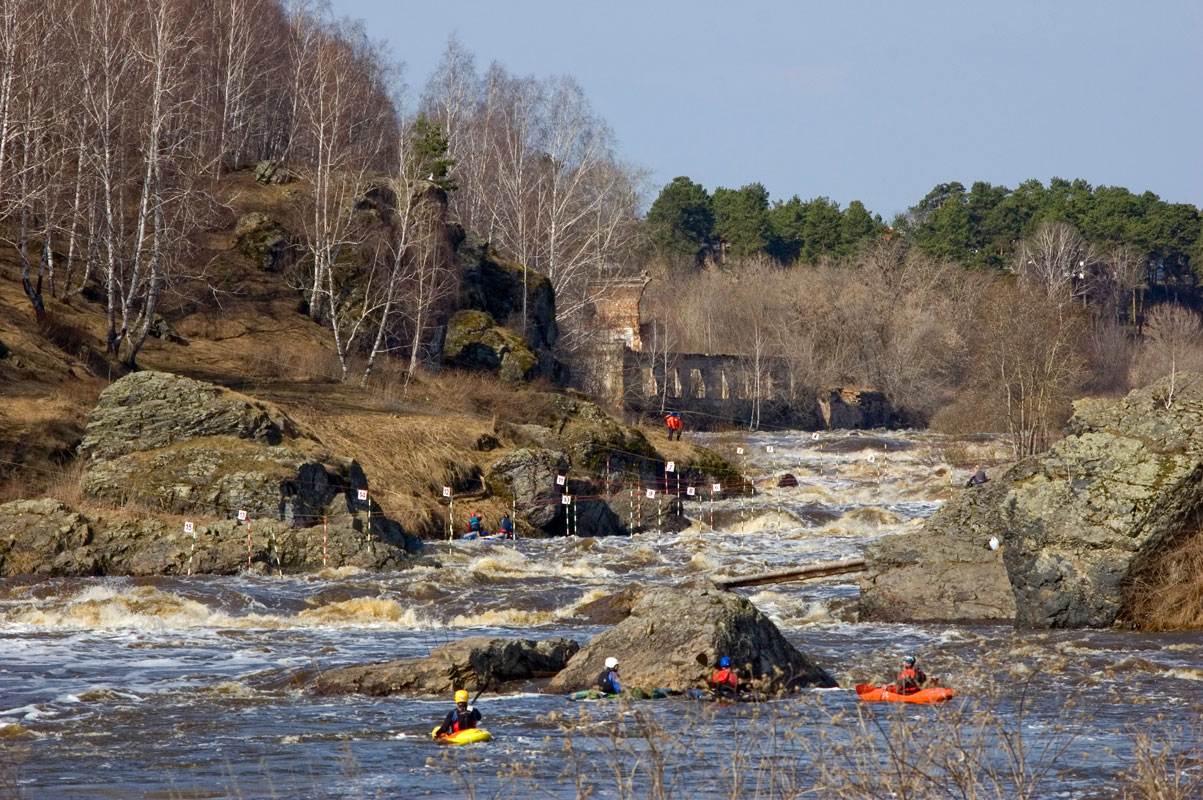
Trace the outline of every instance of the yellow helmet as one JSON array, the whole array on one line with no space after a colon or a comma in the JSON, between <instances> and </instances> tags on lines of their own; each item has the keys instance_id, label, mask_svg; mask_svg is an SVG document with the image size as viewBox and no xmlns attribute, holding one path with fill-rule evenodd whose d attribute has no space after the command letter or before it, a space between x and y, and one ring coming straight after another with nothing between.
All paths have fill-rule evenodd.
<instances>
[{"instance_id":1,"label":"yellow helmet","mask_svg":"<svg viewBox=\"0 0 1203 800\"><path fill-rule=\"evenodd\" d=\"M469 700L469 694L467 690L460 689L456 691L454 697L456 703L467 703Z\"/></svg>"}]
</instances>

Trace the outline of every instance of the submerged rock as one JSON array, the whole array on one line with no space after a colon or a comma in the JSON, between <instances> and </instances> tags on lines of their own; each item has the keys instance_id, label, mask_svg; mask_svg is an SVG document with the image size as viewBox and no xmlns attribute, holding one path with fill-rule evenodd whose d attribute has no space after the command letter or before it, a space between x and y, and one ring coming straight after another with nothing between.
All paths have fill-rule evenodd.
<instances>
[{"instance_id":1,"label":"submerged rock","mask_svg":"<svg viewBox=\"0 0 1203 800\"><path fill-rule=\"evenodd\" d=\"M621 676L625 685L682 691L703 685L721 657L729 656L747 682L767 693L786 692L809 686L832 687L838 685L828 673L791 645L769 619L742 596L710 588L670 588L647 591L632 603L629 616L619 624L593 638L549 684L548 691L566 693L593 688L608 656L619 659Z\"/></svg>"},{"instance_id":2,"label":"submerged rock","mask_svg":"<svg viewBox=\"0 0 1203 800\"><path fill-rule=\"evenodd\" d=\"M1121 621L1147 577L1146 570L1160 555L1196 534L1203 505L1203 404L1203 375L1183 372L1116 400L1078 400L1065 437L1045 453L1027 458L990 483L966 489L931 517L920 532L882 539L866 551L867 570L861 584L862 618L909 620L1006 619L1026 628L1103 627Z\"/></svg>"},{"instance_id":3,"label":"submerged rock","mask_svg":"<svg viewBox=\"0 0 1203 800\"><path fill-rule=\"evenodd\" d=\"M561 670L580 646L575 642L561 637L542 641L472 637L436 647L427 657L346 667L323 672L313 685L313 691L320 695L335 695L356 693L374 696L403 695L429 695L447 697L456 689L465 689L474 692L486 687L500 688L505 683L545 678Z\"/></svg>"}]
</instances>

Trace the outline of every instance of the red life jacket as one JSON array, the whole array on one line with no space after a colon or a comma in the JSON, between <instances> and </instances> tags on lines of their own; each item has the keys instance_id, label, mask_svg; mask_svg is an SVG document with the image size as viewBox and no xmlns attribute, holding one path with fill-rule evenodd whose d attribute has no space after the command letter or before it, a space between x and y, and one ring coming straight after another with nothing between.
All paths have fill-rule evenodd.
<instances>
[{"instance_id":1,"label":"red life jacket","mask_svg":"<svg viewBox=\"0 0 1203 800\"><path fill-rule=\"evenodd\" d=\"M729 685L734 688L738 686L738 675L729 669L720 669L712 674L710 678L710 685L715 686L725 684Z\"/></svg>"},{"instance_id":2,"label":"red life jacket","mask_svg":"<svg viewBox=\"0 0 1203 800\"><path fill-rule=\"evenodd\" d=\"M919 684L920 682L918 674L914 668L905 668L898 676L896 682L900 693L909 694L919 691ZM909 679L909 684L905 683Z\"/></svg>"}]
</instances>

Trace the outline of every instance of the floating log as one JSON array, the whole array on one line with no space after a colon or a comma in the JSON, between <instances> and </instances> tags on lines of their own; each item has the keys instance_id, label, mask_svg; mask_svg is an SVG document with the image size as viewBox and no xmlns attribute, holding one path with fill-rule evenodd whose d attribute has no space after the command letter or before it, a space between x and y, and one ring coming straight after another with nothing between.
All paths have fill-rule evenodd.
<instances>
[{"instance_id":1,"label":"floating log","mask_svg":"<svg viewBox=\"0 0 1203 800\"><path fill-rule=\"evenodd\" d=\"M798 580L803 580L865 570L865 560L860 558L832 561L740 577L722 578L711 578L712 584L721 589L729 589L737 587L759 585Z\"/></svg>"}]
</instances>

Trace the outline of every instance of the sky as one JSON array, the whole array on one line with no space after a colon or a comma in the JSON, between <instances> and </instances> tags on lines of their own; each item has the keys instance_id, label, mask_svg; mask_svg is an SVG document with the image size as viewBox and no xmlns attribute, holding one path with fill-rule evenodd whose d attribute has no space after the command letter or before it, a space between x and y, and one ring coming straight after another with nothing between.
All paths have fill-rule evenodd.
<instances>
[{"instance_id":1,"label":"sky","mask_svg":"<svg viewBox=\"0 0 1203 800\"><path fill-rule=\"evenodd\" d=\"M371 38L381 40L405 67L405 80L416 99L453 35L474 55L479 72L496 60L511 74L544 78L569 74L581 84L595 111L614 131L621 158L650 171L650 200L675 176L686 176L710 190L762 183L773 201L824 196L844 206L856 199L888 220L920 201L937 183L984 181L1013 188L1025 180L1059 177L1156 193L1164 200L1203 206L1203 3L1198 0L1016 0L891 3L872 1L781 2L693 0L578 2L570 0L330 0L334 15L363 20Z\"/></svg>"}]
</instances>

